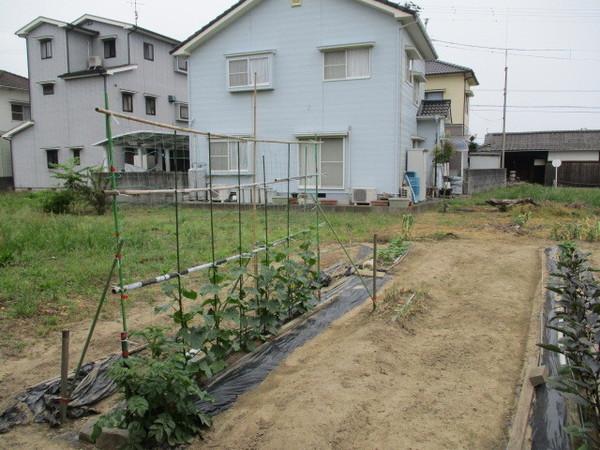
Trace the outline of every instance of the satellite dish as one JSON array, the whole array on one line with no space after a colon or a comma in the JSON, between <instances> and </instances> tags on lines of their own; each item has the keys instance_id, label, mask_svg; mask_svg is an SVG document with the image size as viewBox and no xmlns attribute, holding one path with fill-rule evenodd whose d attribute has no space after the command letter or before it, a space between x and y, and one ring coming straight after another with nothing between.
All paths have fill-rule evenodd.
<instances>
[{"instance_id":1,"label":"satellite dish","mask_svg":"<svg viewBox=\"0 0 600 450\"><path fill-rule=\"evenodd\" d=\"M562 165L562 161L560 159L556 159L552 161L552 166L556 168L560 167Z\"/></svg>"}]
</instances>

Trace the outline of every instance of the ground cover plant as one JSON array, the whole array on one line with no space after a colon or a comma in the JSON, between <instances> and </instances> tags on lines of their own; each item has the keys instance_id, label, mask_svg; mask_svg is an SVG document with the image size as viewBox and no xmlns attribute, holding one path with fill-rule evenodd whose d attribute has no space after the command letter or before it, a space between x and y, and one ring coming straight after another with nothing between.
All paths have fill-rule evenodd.
<instances>
[{"instance_id":1,"label":"ground cover plant","mask_svg":"<svg viewBox=\"0 0 600 450\"><path fill-rule=\"evenodd\" d=\"M562 334L557 345L539 344L544 349L565 355L566 364L560 368L558 375L550 380L550 385L575 401L576 407L580 409L581 423L570 426L568 430L578 442L578 449L600 448L600 292L600 283L592 277L586 255L580 253L572 243L561 244L557 272L553 274L559 281L547 288L558 294L556 314L546 326Z\"/></svg>"},{"instance_id":2,"label":"ground cover plant","mask_svg":"<svg viewBox=\"0 0 600 450\"><path fill-rule=\"evenodd\" d=\"M209 400L208 395L195 384L202 379L207 379L226 368L229 355L242 349L251 350L255 341L262 341L275 334L283 323L309 310L316 305L319 275L316 267L317 259L313 244L307 233L298 248L273 249L265 253L258 274L252 272L243 261L230 274L215 266L208 278L208 283L197 291L189 290L181 291L187 300L185 310L180 306L177 296L172 295L173 302L164 306L173 310L172 318L179 331L174 338L168 338L160 328L152 327L138 333L148 343L150 354L119 361L111 370L111 375L125 396L125 406L102 417L97 424L92 438L96 439L104 427L116 427L129 430L129 448L148 448L148 446L165 445L172 447L190 442L191 438L210 423L210 418L198 410L194 403L199 400Z\"/></svg>"}]
</instances>

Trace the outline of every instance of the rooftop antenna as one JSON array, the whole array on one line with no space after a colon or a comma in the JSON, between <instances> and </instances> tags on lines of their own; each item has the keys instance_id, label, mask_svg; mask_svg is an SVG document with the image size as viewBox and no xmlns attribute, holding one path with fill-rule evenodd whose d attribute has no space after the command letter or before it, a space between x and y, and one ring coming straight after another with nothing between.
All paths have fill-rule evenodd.
<instances>
[{"instance_id":1,"label":"rooftop antenna","mask_svg":"<svg viewBox=\"0 0 600 450\"><path fill-rule=\"evenodd\" d=\"M138 5L143 5L143 3L141 3L136 0L130 0L129 2L130 6L132 6L134 10L134 23L137 28L138 24L138 20L139 16L138 9Z\"/></svg>"}]
</instances>

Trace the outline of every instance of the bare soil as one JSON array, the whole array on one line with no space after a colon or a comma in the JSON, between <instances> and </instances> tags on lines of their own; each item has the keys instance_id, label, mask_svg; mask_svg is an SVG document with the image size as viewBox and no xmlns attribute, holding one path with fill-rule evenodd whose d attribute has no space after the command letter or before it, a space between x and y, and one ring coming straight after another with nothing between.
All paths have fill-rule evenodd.
<instances>
[{"instance_id":1,"label":"bare soil","mask_svg":"<svg viewBox=\"0 0 600 450\"><path fill-rule=\"evenodd\" d=\"M539 243L511 238L480 239L472 238L433 243L417 243L394 279L399 287L427 292L426 310L403 327L369 313L370 305L359 308L337 321L326 331L296 351L256 389L242 396L230 410L216 417L213 429L194 443L193 448L246 449L321 449L375 449L488 449L503 448L520 378L533 297L537 294L541 265Z\"/></svg>"}]
</instances>

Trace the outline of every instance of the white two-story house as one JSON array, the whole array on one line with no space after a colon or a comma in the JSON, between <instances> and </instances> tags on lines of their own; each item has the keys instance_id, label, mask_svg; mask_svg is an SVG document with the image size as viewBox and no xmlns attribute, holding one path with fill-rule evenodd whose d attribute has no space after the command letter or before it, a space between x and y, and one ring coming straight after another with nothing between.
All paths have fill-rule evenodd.
<instances>
[{"instance_id":1,"label":"white two-story house","mask_svg":"<svg viewBox=\"0 0 600 450\"><path fill-rule=\"evenodd\" d=\"M104 116L95 111L95 107L103 107L106 92L111 109L157 121L186 126L188 119L187 92L187 61L183 58L175 57L169 53L180 41L131 24L90 15L85 15L70 23L43 17L39 17L18 30L15 34L26 39L31 103L30 116L27 121L2 135L11 143L15 189L21 189L54 187L59 183L53 176L55 165L73 161L82 166L106 166L105 140L106 136ZM115 148L115 166L122 171L186 171L189 166L188 136L180 136L177 143L163 130L123 120L111 122Z\"/></svg>"},{"instance_id":2,"label":"white two-story house","mask_svg":"<svg viewBox=\"0 0 600 450\"><path fill-rule=\"evenodd\" d=\"M328 198L343 203L351 201L353 188L372 188L378 193L399 194L407 167L407 154L417 133L417 114L423 93L425 60L438 57L418 15L413 11L386 0L241 0L179 45L172 53L189 60L190 127L235 136L273 137L288 140L317 139L321 141L316 163L321 174L319 190ZM287 146L278 144L257 144L256 159L250 145L242 145L240 163L245 182L254 174L262 181L261 156L265 155L267 179L285 177L287 172ZM235 181L237 170L237 144L213 139L211 144L213 184L227 184ZM300 175L314 171L314 146L293 145L290 175ZM208 167L208 139L200 138L192 141L191 164ZM304 190L304 181L293 182L292 189L297 192ZM256 85L256 115L253 111L253 97ZM305 184L314 189L314 179ZM282 195L284 186L275 188Z\"/></svg>"},{"instance_id":3,"label":"white two-story house","mask_svg":"<svg viewBox=\"0 0 600 450\"><path fill-rule=\"evenodd\" d=\"M27 78L18 75L4 70L0 70L0 135L30 119L29 92L29 84ZM9 143L6 140L0 139L0 190L10 189L13 187L12 170L12 160Z\"/></svg>"}]
</instances>

